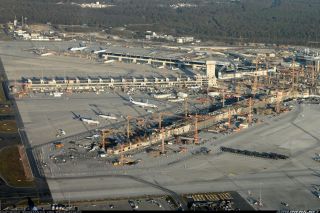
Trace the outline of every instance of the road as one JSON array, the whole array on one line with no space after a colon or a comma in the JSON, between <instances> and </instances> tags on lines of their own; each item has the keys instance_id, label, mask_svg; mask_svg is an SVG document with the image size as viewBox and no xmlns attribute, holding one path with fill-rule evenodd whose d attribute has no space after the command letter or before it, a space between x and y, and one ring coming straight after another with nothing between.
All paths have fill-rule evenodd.
<instances>
[{"instance_id":1,"label":"road","mask_svg":"<svg viewBox=\"0 0 320 213\"><path fill-rule=\"evenodd\" d=\"M277 197L272 198L270 194L278 187L283 191L274 193L275 195L280 194L290 193L294 192L290 199L298 199L299 196L303 196L313 202L313 206L318 202L313 198L311 192L305 190L305 186L313 183L319 178L312 169L303 169L301 170L291 170L274 172L274 171L243 175L236 177L226 177L219 179L198 180L188 181L178 180L173 183L168 183L162 186L148 182L140 178L129 175L113 175L97 176L77 178L61 178L49 179L64 188L63 196L55 197L58 201L65 199L67 194L70 194L73 199L83 199L88 197L97 198L102 194L106 197L118 196L117 197L135 196L147 194L168 194L185 205L181 200L177 193L189 193L202 191L206 192L211 191L229 191L236 190L243 194L251 190L257 196L261 185L263 200L272 199L273 203L277 201ZM303 205L300 203L298 207L303 209L308 207L307 203ZM79 181L82 183L87 182L85 189L79 185ZM53 194L56 194L60 189L51 189ZM273 207L269 200L269 207ZM136 182L144 183L143 185L135 183ZM107 184L116 182L118 184ZM125 180L129 179L133 181Z\"/></svg>"}]
</instances>

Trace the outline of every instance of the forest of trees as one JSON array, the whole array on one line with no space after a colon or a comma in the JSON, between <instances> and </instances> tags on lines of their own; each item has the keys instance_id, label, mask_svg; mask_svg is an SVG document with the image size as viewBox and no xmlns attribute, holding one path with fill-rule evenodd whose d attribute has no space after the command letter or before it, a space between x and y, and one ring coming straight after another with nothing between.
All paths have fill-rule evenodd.
<instances>
[{"instance_id":1,"label":"forest of trees","mask_svg":"<svg viewBox=\"0 0 320 213\"><path fill-rule=\"evenodd\" d=\"M130 30L137 31L151 30L176 35L185 36L190 35L203 40L229 41L246 42L260 42L282 44L297 44L310 45L320 44L320 29L319 25L320 21L320 0L100 0L101 3L105 2L116 6L103 9L84 9L71 4L71 2L81 3L84 2L96 2L87 0L0 0L0 23L5 23L12 20L15 16L20 17L25 15L28 19L28 23L45 23L50 22L54 24L86 24L90 26L107 27L127 26ZM189 3L198 5L197 7L172 9L169 5L179 2ZM55 4L61 2L64 4Z\"/></svg>"}]
</instances>

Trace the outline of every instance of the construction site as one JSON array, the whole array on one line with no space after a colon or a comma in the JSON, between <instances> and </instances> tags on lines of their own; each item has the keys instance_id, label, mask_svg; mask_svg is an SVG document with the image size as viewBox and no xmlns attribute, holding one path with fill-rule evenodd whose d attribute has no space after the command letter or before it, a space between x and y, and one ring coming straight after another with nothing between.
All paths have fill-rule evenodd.
<instances>
[{"instance_id":1,"label":"construction site","mask_svg":"<svg viewBox=\"0 0 320 213\"><path fill-rule=\"evenodd\" d=\"M110 47L108 52L102 52L97 55L89 52L70 53L59 46L59 54L40 59L30 53L11 47L10 54L4 54L2 59L9 79L8 86L11 94L15 99L24 124L24 129L18 130L26 132L40 174L48 179L50 189L54 200L66 200L71 195L72 200L93 199L105 196L126 196L153 193L161 193L155 189L124 179L117 183L113 178L127 175L142 178L181 193L234 190L239 192L245 198L247 189L258 190L256 185L248 187L248 183L241 189L232 187L226 183L218 186L216 181L224 177L232 178L245 177L249 174L260 175L264 172L274 172L293 161L294 166L286 173L302 171L303 167L318 162L312 161L295 165L303 151L308 152L317 147L312 141L310 145L285 145L296 131L289 131L287 136L281 131L287 128L286 120L291 122L295 119L307 120L317 108L320 101L318 80L319 76L319 59L308 60L303 66L297 66L294 59L289 66L279 66L280 57L276 60L256 54L243 60L239 55L236 60L216 57L213 52L208 58L177 56L181 50L174 50L171 57L151 57L141 52L127 49L121 53ZM267 195L266 201L254 207L260 209L276 208L279 204L273 203L272 198ZM105 193L96 180L100 178L105 183L112 182L111 186L105 186L113 193ZM314 119L306 124L314 131ZM210 189L203 184L210 180L213 185ZM311 194L306 197L313 199L312 204L318 202ZM15 55L24 54L24 58L15 59ZM24 64L31 62L35 65L25 68ZM297 204L297 208L304 208L302 201ZM312 132L311 137L317 141L317 137ZM305 114L302 118L298 116L301 111ZM250 65L243 63L250 58ZM231 60L240 62L236 66ZM74 180L79 184L75 185L70 180ZM308 141L310 136L303 136Z\"/></svg>"}]
</instances>

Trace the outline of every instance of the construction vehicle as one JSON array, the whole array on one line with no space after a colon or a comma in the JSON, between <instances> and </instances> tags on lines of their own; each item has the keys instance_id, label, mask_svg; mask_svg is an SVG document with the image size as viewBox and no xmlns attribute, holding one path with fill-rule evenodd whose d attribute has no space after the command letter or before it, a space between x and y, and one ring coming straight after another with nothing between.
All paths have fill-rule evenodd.
<instances>
[{"instance_id":1,"label":"construction vehicle","mask_svg":"<svg viewBox=\"0 0 320 213\"><path fill-rule=\"evenodd\" d=\"M64 144L61 142L55 142L54 144L56 149L58 149L64 147Z\"/></svg>"},{"instance_id":2,"label":"construction vehicle","mask_svg":"<svg viewBox=\"0 0 320 213\"><path fill-rule=\"evenodd\" d=\"M133 165L138 163L139 161L134 160L124 157L123 158L123 165ZM111 163L115 166L120 166L122 165L120 160L118 159L115 160Z\"/></svg>"}]
</instances>

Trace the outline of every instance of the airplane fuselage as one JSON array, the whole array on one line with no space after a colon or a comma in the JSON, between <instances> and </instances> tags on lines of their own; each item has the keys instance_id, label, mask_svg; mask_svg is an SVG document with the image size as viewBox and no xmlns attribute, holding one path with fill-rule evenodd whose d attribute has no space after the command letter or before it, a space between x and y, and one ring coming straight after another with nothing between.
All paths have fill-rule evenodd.
<instances>
[{"instance_id":1,"label":"airplane fuselage","mask_svg":"<svg viewBox=\"0 0 320 213\"><path fill-rule=\"evenodd\" d=\"M72 51L81 51L87 48L88 47L73 47L68 50Z\"/></svg>"},{"instance_id":2,"label":"airplane fuselage","mask_svg":"<svg viewBox=\"0 0 320 213\"><path fill-rule=\"evenodd\" d=\"M180 98L176 98L178 99L173 99L167 100L170 102L182 102L186 99Z\"/></svg>"},{"instance_id":3,"label":"airplane fuselage","mask_svg":"<svg viewBox=\"0 0 320 213\"><path fill-rule=\"evenodd\" d=\"M80 120L88 124L93 124L97 125L101 122L95 120L84 118L80 118Z\"/></svg>"},{"instance_id":4,"label":"airplane fuselage","mask_svg":"<svg viewBox=\"0 0 320 213\"><path fill-rule=\"evenodd\" d=\"M117 120L117 117L113 116L100 114L101 115L97 115L100 117L105 119L116 120Z\"/></svg>"},{"instance_id":5,"label":"airplane fuselage","mask_svg":"<svg viewBox=\"0 0 320 213\"><path fill-rule=\"evenodd\" d=\"M48 53L44 53L39 56L47 56L54 55L54 54L50 52Z\"/></svg>"},{"instance_id":6,"label":"airplane fuselage","mask_svg":"<svg viewBox=\"0 0 320 213\"><path fill-rule=\"evenodd\" d=\"M140 106L144 108L144 107L157 108L157 106L152 104L145 103L143 102L132 101L130 102L136 105Z\"/></svg>"},{"instance_id":7,"label":"airplane fuselage","mask_svg":"<svg viewBox=\"0 0 320 213\"><path fill-rule=\"evenodd\" d=\"M143 108L148 107L152 108L156 108L159 106L155 106L157 105L142 102L134 101L132 97L130 95L129 100L132 104L133 104L137 105Z\"/></svg>"},{"instance_id":8,"label":"airplane fuselage","mask_svg":"<svg viewBox=\"0 0 320 213\"><path fill-rule=\"evenodd\" d=\"M98 50L93 52L95 53L93 54L105 53L107 51L105 50Z\"/></svg>"}]
</instances>

